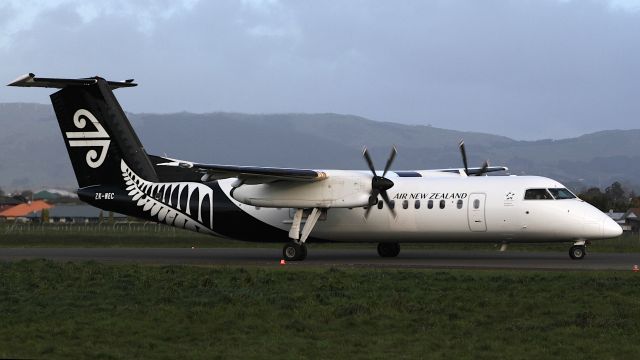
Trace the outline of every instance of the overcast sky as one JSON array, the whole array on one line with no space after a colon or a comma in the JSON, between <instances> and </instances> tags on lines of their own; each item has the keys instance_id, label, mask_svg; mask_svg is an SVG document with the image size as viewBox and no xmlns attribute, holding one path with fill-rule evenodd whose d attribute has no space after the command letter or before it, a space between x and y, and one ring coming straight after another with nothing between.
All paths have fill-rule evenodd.
<instances>
[{"instance_id":1,"label":"overcast sky","mask_svg":"<svg viewBox=\"0 0 640 360\"><path fill-rule=\"evenodd\" d=\"M261 0L230 1L166 0L0 0L0 80L6 83L29 71L41 76L78 77L98 75L111 79L135 78L140 87L116 92L126 111L163 113L182 111L201 112L226 111L257 113L299 112L331 112L360 115L374 120L431 125L444 128L495 133L518 139L563 138L606 129L640 128L640 0L344 1L295 1ZM0 102L22 101L47 103L49 90L0 87Z\"/></svg>"}]
</instances>

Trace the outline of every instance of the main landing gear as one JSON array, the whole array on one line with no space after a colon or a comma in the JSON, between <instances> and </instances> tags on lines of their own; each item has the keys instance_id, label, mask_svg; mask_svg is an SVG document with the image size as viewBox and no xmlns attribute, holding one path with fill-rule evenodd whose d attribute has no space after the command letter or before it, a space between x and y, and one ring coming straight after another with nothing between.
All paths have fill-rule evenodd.
<instances>
[{"instance_id":1,"label":"main landing gear","mask_svg":"<svg viewBox=\"0 0 640 360\"><path fill-rule=\"evenodd\" d=\"M570 248L569 252L569 256L574 260L580 260L584 258L586 254L586 242L584 241L578 241Z\"/></svg>"},{"instance_id":2,"label":"main landing gear","mask_svg":"<svg viewBox=\"0 0 640 360\"><path fill-rule=\"evenodd\" d=\"M307 255L307 246L303 243L297 243L292 241L286 244L283 249L283 259L287 261L301 261L305 259Z\"/></svg>"},{"instance_id":3,"label":"main landing gear","mask_svg":"<svg viewBox=\"0 0 640 360\"><path fill-rule=\"evenodd\" d=\"M377 247L377 249L379 256L384 257L395 257L399 254L400 250L400 245L397 243L379 243Z\"/></svg>"},{"instance_id":4,"label":"main landing gear","mask_svg":"<svg viewBox=\"0 0 640 360\"><path fill-rule=\"evenodd\" d=\"M318 208L314 208L307 217L301 232L300 229L303 217L303 209L296 209L295 213L289 233L289 238L293 239L283 247L283 259L287 261L301 261L305 259L307 255L307 249L305 242L320 217L322 210Z\"/></svg>"}]
</instances>

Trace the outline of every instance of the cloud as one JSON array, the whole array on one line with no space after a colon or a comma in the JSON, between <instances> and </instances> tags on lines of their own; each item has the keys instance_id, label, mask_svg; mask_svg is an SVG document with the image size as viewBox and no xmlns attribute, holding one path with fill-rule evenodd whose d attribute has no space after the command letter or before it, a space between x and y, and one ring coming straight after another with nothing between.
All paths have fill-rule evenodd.
<instances>
[{"instance_id":1,"label":"cloud","mask_svg":"<svg viewBox=\"0 0 640 360\"><path fill-rule=\"evenodd\" d=\"M640 11L640 0L592 0L590 1L606 5L612 10L616 11L620 11L635 12ZM565 3L578 2L578 0L556 0L561 3ZM579 1L585 1L581 0Z\"/></svg>"},{"instance_id":2,"label":"cloud","mask_svg":"<svg viewBox=\"0 0 640 360\"><path fill-rule=\"evenodd\" d=\"M640 11L640 0L609 0L610 6L612 9L619 10L634 12L636 12Z\"/></svg>"},{"instance_id":3,"label":"cloud","mask_svg":"<svg viewBox=\"0 0 640 360\"><path fill-rule=\"evenodd\" d=\"M640 106L636 99L640 89L640 74L635 70L640 60L640 14L629 0L560 1L556 0L524 1L505 0L477 1L411 1L399 2L335 1L311 2L263 0L177 1L86 1L72 0L12 2L0 6L0 54L4 60L0 73L7 83L18 75L31 71L44 76L88 76L96 74L117 79L136 77L140 88L119 91L118 95L127 110L137 112L209 111L272 112L338 112L366 116L373 119L497 133L519 138L562 137L608 128L637 128ZM0 88L0 101L46 101L47 90Z\"/></svg>"},{"instance_id":4,"label":"cloud","mask_svg":"<svg viewBox=\"0 0 640 360\"><path fill-rule=\"evenodd\" d=\"M142 0L133 2L124 0L99 1L95 0L9 0L1 7L7 13L0 25L0 46L5 47L9 46L18 34L22 31L29 30L48 13L61 8L72 8L79 15L79 19L85 24L89 23L100 17L128 17L135 20L137 30L146 33L152 32L156 22L160 19L167 19L181 12L191 10L200 0L183 0L179 1L163 0Z\"/></svg>"}]
</instances>

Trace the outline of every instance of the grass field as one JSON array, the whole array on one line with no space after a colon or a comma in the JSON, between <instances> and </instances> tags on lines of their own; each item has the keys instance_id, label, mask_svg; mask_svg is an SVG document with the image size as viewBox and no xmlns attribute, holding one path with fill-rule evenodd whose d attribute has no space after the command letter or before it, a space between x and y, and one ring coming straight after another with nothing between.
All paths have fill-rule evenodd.
<instances>
[{"instance_id":1,"label":"grass field","mask_svg":"<svg viewBox=\"0 0 640 360\"><path fill-rule=\"evenodd\" d=\"M14 263L0 263L0 357L65 358L248 358L301 359L359 358L508 359L631 359L640 354L640 274L628 272L525 272L413 270L304 269L292 267L254 268L105 265L94 263L57 263L46 261L22 261Z\"/></svg>"},{"instance_id":2,"label":"grass field","mask_svg":"<svg viewBox=\"0 0 640 360\"><path fill-rule=\"evenodd\" d=\"M246 242L220 238L155 224L138 224L72 225L49 224L45 226L39 225L23 225L0 224L0 247L165 247L172 247L181 248L194 246L199 248L212 247L282 247L282 243L256 242ZM636 235L626 235L619 238L593 242L589 247L589 252L640 252L640 238ZM402 244L403 248L470 250L479 250L494 251L500 246L495 244ZM509 251L552 251L567 252L571 244L509 244ZM328 244L311 244L311 246L336 248L345 247L375 247L375 244L345 244L332 243Z\"/></svg>"}]
</instances>

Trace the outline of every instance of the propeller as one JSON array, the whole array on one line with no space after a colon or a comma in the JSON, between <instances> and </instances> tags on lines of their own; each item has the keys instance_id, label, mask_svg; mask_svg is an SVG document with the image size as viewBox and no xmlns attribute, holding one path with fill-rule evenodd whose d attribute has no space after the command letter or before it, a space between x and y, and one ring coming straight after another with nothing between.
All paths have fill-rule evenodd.
<instances>
[{"instance_id":1,"label":"propeller","mask_svg":"<svg viewBox=\"0 0 640 360\"><path fill-rule=\"evenodd\" d=\"M366 210L365 214L365 218L367 218L371 209L378 201L379 194L395 218L396 212L390 204L390 200L388 195L387 190L394 186L394 183L389 179L385 177L395 158L397 153L395 146L393 146L389 157L384 168L382 176L378 176L375 170L375 167L366 147L363 150L363 156L366 160L367 164L373 175L371 186L372 188L371 194L369 200L369 205Z\"/></svg>"},{"instance_id":2,"label":"propeller","mask_svg":"<svg viewBox=\"0 0 640 360\"><path fill-rule=\"evenodd\" d=\"M468 164L466 152L463 138L459 143L459 147L461 154L464 166L465 173L469 176ZM488 168L489 164L487 160L485 160L479 172L474 174L476 176L481 176L487 173Z\"/></svg>"}]
</instances>

